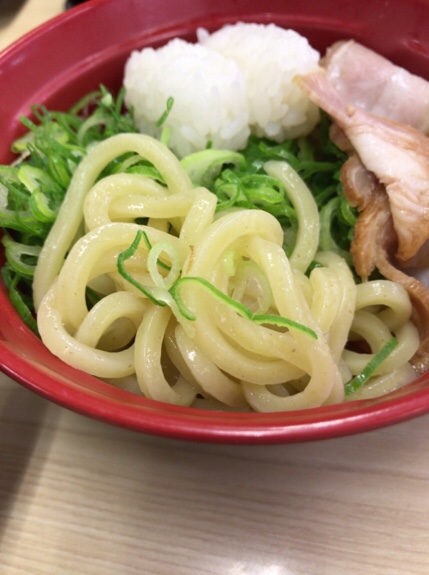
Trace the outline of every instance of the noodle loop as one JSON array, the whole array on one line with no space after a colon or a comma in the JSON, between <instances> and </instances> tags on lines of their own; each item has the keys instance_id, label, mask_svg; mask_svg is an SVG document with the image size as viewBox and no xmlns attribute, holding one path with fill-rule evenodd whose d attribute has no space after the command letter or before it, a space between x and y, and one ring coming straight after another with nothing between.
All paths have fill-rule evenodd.
<instances>
[{"instance_id":1,"label":"noodle loop","mask_svg":"<svg viewBox=\"0 0 429 575\"><path fill-rule=\"evenodd\" d=\"M283 248L284 231L275 217L261 210L234 210L216 213L217 198L205 188L194 188L179 161L160 143L144 135L120 134L96 146L77 169L64 203L39 258L34 288L40 334L47 347L64 361L103 379L120 381L133 376L141 393L148 398L183 406L219 406L239 410L280 411L310 408L344 401L346 383L363 370L393 336L398 341L396 348L376 369L370 382L355 394L357 398L384 393L411 379L409 361L418 347L418 333L411 321L411 304L405 291L391 281L379 280L357 285L345 260L332 252L317 253L320 224L317 208L311 194L288 165L281 162L268 162L265 170L282 181L296 210L299 231L294 251L288 258ZM130 151L153 164L160 176L156 180L146 175L119 173L102 178L100 174L110 161ZM313 260L320 265L308 272Z\"/></svg>"}]
</instances>

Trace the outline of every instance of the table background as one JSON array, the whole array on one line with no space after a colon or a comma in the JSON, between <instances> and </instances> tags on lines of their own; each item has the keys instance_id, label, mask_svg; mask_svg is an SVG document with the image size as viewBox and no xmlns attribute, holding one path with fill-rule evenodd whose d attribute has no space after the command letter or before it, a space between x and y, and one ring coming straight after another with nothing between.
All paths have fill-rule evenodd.
<instances>
[{"instance_id":1,"label":"table background","mask_svg":"<svg viewBox=\"0 0 429 575\"><path fill-rule=\"evenodd\" d=\"M55 406L0 374L0 575L141 575L426 575L429 571L429 416L378 431L339 439L295 445L259 447L203 445L149 437L96 422ZM63 0L0 0L0 48L64 9Z\"/></svg>"}]
</instances>

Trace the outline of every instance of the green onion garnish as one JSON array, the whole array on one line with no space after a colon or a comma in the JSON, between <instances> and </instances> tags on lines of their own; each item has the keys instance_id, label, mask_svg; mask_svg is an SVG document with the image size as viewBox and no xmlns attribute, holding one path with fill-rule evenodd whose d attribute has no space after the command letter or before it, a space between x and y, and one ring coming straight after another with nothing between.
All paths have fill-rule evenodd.
<instances>
[{"instance_id":1,"label":"green onion garnish","mask_svg":"<svg viewBox=\"0 0 429 575\"><path fill-rule=\"evenodd\" d=\"M169 290L165 290L171 297L175 303L180 314L187 319L194 322L197 318L184 304L180 294L180 290L183 284L192 282L198 284L211 294L210 295L236 312L240 315L258 324L267 324L299 330L307 334L312 338L317 339L317 335L315 331L310 328L292 320L272 314L253 314L249 308L240 302L232 298L220 290L206 279L200 277L186 276L176 280ZM155 291L160 296L160 287L157 280L154 276L154 272L149 267L149 271L158 288L153 289L142 285L125 269L125 261L133 256L136 252L142 237L149 252L153 249L147 234L143 230L139 230L131 246L118 255L117 264L119 274L140 291L156 305L165 306L170 299L167 296L160 299L154 295ZM157 257L156 261L159 266L160 262ZM172 270L167 265L167 269Z\"/></svg>"},{"instance_id":2,"label":"green onion garnish","mask_svg":"<svg viewBox=\"0 0 429 575\"><path fill-rule=\"evenodd\" d=\"M367 383L369 379L373 376L378 367L383 363L398 345L398 341L394 336L388 340L367 364L360 374L357 375L347 383L345 385L345 395L348 396L355 392Z\"/></svg>"}]
</instances>

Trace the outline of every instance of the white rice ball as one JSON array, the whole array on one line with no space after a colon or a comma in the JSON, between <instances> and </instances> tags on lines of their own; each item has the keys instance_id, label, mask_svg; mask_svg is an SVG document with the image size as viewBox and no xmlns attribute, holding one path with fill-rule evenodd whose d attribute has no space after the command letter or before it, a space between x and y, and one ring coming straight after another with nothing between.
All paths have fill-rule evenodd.
<instances>
[{"instance_id":1,"label":"white rice ball","mask_svg":"<svg viewBox=\"0 0 429 575\"><path fill-rule=\"evenodd\" d=\"M317 68L321 55L310 46L307 39L293 30L286 30L273 24L266 25L251 23L239 23L234 25L228 25L210 35L206 30L200 29L198 33L199 43L204 46L234 60L245 75L247 86L251 131L260 137L267 137L278 142L310 133L319 119L318 109L293 82L294 75L308 73Z\"/></svg>"},{"instance_id":2,"label":"white rice ball","mask_svg":"<svg viewBox=\"0 0 429 575\"><path fill-rule=\"evenodd\" d=\"M245 147L249 134L249 111L246 93L246 79L235 62L201 45L188 43L179 39L175 39L159 49L147 48L132 53L125 66L124 83L126 94L125 102L128 107L133 107L137 126L140 131L159 138L163 127L171 131L169 146L179 157L184 157L192 152L204 149L210 142L213 148L238 150ZM175 99L172 108L162 127L157 127L156 123L166 110L168 97Z\"/></svg>"}]
</instances>

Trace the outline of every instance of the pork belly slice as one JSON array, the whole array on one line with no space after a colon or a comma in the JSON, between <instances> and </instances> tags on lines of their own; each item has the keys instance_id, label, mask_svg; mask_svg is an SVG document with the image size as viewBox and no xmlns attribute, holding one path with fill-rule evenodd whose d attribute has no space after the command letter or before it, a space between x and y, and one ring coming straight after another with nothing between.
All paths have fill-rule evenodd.
<instances>
[{"instance_id":1,"label":"pork belly slice","mask_svg":"<svg viewBox=\"0 0 429 575\"><path fill-rule=\"evenodd\" d=\"M394 64L382 56L353 40L336 42L329 48L321 63L326 70L328 78L343 100L370 113L410 125L425 133L429 133L429 82Z\"/></svg>"},{"instance_id":2,"label":"pork belly slice","mask_svg":"<svg viewBox=\"0 0 429 575\"><path fill-rule=\"evenodd\" d=\"M313 73L297 77L296 81L304 92L338 124L356 152L366 169L374 174L379 182L384 185L388 195L394 225L398 239L398 248L396 256L403 264L415 255L429 237L429 138L416 129L388 119L382 118L350 105L344 101L330 81L325 70L321 69Z\"/></svg>"},{"instance_id":3,"label":"pork belly slice","mask_svg":"<svg viewBox=\"0 0 429 575\"><path fill-rule=\"evenodd\" d=\"M419 330L420 342L419 348L411 361L417 374L422 374L429 369L429 291L421 281L404 273L396 268L390 260L390 255L395 251L397 239L393 224L388 197L382 184L378 182L372 173L367 171L356 154L352 154L341 168L340 176L345 196L349 202L359 210L360 214L354 230L354 235L351 246L351 252L356 271L363 280L367 280L376 268L385 278L400 284L407 290L413 305L413 321Z\"/></svg>"},{"instance_id":4,"label":"pork belly slice","mask_svg":"<svg viewBox=\"0 0 429 575\"><path fill-rule=\"evenodd\" d=\"M393 253L396 249L397 238L393 225L389 201L383 185L379 183L373 174L367 170L357 155L353 153L343 165L340 171L340 178L343 188L344 195L350 204L358 209L359 217L355 225L353 238L350 249L355 269L360 278L367 280L375 270L379 252Z\"/></svg>"}]
</instances>

